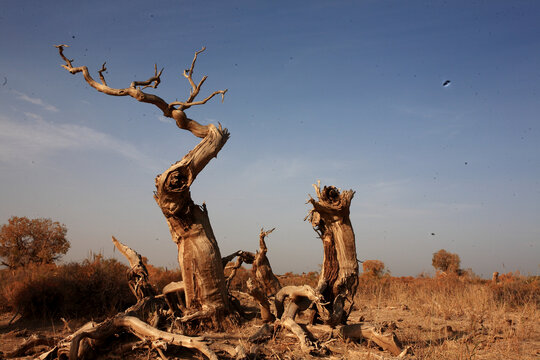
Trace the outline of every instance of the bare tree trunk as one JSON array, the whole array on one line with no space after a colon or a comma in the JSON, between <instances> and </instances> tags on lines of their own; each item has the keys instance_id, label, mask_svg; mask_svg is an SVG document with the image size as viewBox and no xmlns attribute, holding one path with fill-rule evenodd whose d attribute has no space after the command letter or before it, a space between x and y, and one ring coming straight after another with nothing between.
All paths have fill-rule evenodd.
<instances>
[{"instance_id":1,"label":"bare tree trunk","mask_svg":"<svg viewBox=\"0 0 540 360\"><path fill-rule=\"evenodd\" d=\"M173 165L167 170L156 178L156 188L155 199L166 218L173 240L178 245L178 260L181 268L184 285L186 307L192 310L225 315L230 311L220 251L211 227L205 203L200 207L192 201L190 193L190 186L197 175L211 159L215 157L228 138L228 131L210 125L208 134L201 142L179 162Z\"/></svg>"},{"instance_id":2,"label":"bare tree trunk","mask_svg":"<svg viewBox=\"0 0 540 360\"><path fill-rule=\"evenodd\" d=\"M314 206L307 217L323 242L324 256L322 268L318 283L317 290L329 304L327 309L332 313L328 323L333 326L341 323L345 324L353 305L354 297L358 284L358 266L354 233L349 216L349 208L355 191L349 190L341 192L333 186L325 186L321 191L320 182L314 186L318 200L311 198L307 201Z\"/></svg>"}]
</instances>

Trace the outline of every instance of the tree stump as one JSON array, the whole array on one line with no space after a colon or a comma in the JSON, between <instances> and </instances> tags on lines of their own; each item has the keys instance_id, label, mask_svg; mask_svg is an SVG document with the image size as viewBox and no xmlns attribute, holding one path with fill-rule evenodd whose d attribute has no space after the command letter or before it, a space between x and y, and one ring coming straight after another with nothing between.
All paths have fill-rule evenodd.
<instances>
[{"instance_id":1,"label":"tree stump","mask_svg":"<svg viewBox=\"0 0 540 360\"><path fill-rule=\"evenodd\" d=\"M349 216L351 201L355 192L351 190L341 191L333 186L325 186L321 191L320 182L314 186L317 197L317 201L311 197L308 201L313 207L306 218L310 221L313 227L323 242L324 257L321 272L316 290L323 296L328 305L326 305L331 314L330 318L326 322L330 325L345 324L354 303L354 297L358 284L358 263L357 259L354 233Z\"/></svg>"}]
</instances>

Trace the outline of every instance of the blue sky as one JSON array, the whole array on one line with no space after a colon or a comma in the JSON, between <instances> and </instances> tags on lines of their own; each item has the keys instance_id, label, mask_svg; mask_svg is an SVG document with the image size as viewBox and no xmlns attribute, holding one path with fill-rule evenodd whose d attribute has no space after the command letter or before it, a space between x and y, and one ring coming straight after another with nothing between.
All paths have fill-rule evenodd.
<instances>
[{"instance_id":1,"label":"blue sky","mask_svg":"<svg viewBox=\"0 0 540 360\"><path fill-rule=\"evenodd\" d=\"M442 248L460 255L463 267L488 277L494 271L539 274L540 255L540 3L533 1L198 1L128 1L57 2L3 0L0 21L0 221L5 224L10 216L48 217L66 224L72 247L64 260L81 260L93 251L114 257L111 234L134 248L159 266L176 267L176 250L163 217L153 199L154 177L196 145L198 139L161 116L158 109L130 98L115 98L98 93L77 76L64 70L54 44L70 44L64 53L78 65L87 65L95 76L102 63L107 60L109 86L121 88L152 75L154 63L165 68L160 87L152 91L169 102L186 99L190 91L181 71L189 66L195 51L206 45L195 69L195 79L209 75L201 95L228 88L224 104L217 99L188 111L188 116L203 123L221 123L231 131L231 139L191 187L195 202L206 202L223 256L238 249L255 251L260 228L277 228L268 241L270 259L277 273L319 270L323 248L309 224L303 220L309 208L305 203L315 181L357 191L350 210L356 236L358 259L381 259L394 275L416 275L423 271L432 272L431 255Z\"/></svg>"}]
</instances>

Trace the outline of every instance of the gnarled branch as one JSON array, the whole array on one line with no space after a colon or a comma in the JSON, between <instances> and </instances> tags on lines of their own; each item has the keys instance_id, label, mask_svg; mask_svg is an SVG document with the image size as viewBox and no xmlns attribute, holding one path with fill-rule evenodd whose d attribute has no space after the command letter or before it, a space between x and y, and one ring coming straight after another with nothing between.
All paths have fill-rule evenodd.
<instances>
[{"instance_id":1,"label":"gnarled branch","mask_svg":"<svg viewBox=\"0 0 540 360\"><path fill-rule=\"evenodd\" d=\"M157 88L161 81L160 77L164 69L164 68L161 69L158 74L157 68L157 64L154 65L155 72L154 76L150 77L148 80L144 81L133 81L130 86L131 87L143 86L143 90L144 89L148 87Z\"/></svg>"},{"instance_id":2,"label":"gnarled branch","mask_svg":"<svg viewBox=\"0 0 540 360\"><path fill-rule=\"evenodd\" d=\"M88 84L97 90L111 96L130 96L138 101L153 104L163 112L163 116L174 119L178 127L192 132L197 137L204 138L209 132L209 125L203 125L194 120L188 118L183 111L192 106L205 104L216 95L222 94L222 102L227 89L216 91L202 101L194 101L196 97L199 93L202 85L206 79L206 75L197 86L192 79L192 75L197 55L204 50L197 52L189 70L185 71L184 74L188 79L192 87L190 96L186 102L182 102L176 101L169 103L157 95L147 93L142 90L148 87L157 88L161 81L161 77L163 70L157 71L157 65L154 66L154 75L147 80L143 81L133 81L128 88L113 88L109 86L105 80L103 73L107 70L104 63L98 72L100 77L101 82L95 81L86 66L73 67L74 60L67 58L64 54L64 50L68 45L63 44L54 46L58 49L60 57L66 62L61 66L73 74L82 73L85 80Z\"/></svg>"}]
</instances>

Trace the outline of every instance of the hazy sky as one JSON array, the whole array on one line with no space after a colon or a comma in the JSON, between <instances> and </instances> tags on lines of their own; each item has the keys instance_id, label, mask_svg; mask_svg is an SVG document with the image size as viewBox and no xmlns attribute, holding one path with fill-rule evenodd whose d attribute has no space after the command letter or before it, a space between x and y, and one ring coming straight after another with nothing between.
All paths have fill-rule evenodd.
<instances>
[{"instance_id":1,"label":"hazy sky","mask_svg":"<svg viewBox=\"0 0 540 360\"><path fill-rule=\"evenodd\" d=\"M84 2L3 0L0 21L0 223L6 223L10 216L48 217L66 224L72 247L63 260L81 260L93 251L114 257L111 234L148 257L154 265L176 267L176 245L171 241L166 222L153 198L154 177L194 147L199 140L161 116L158 109L130 98L116 98L99 93L85 83L81 75L70 75L64 68L54 44L70 44L64 53L78 65L88 65L94 76L106 60L108 85L119 88L152 76L154 63L165 68L159 89L149 89L169 102L187 99L190 87L181 72L189 66L196 50L207 47L197 63L194 78L209 75L201 95L228 88L224 104L217 99L187 111L188 116L203 123L222 123L233 135L219 154L200 175L191 190L195 202L206 202L223 256L239 249L255 251L260 228L277 228L268 239L269 257L276 273L318 270L322 260L322 245L308 222L302 221L310 208L305 203L315 181L357 191L350 208L359 259L381 259L394 275L416 275L423 271L432 272L431 255L442 248L460 255L463 267L488 277L494 271L539 274L540 257L540 1L88 1Z\"/></svg>"}]
</instances>

